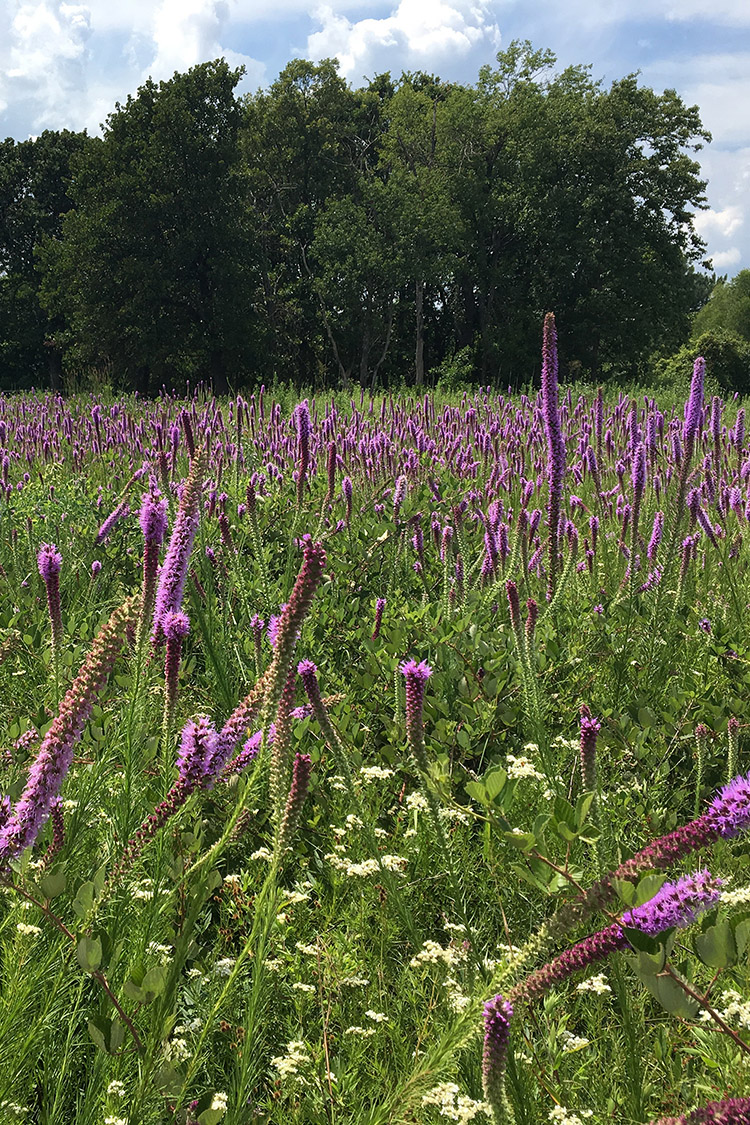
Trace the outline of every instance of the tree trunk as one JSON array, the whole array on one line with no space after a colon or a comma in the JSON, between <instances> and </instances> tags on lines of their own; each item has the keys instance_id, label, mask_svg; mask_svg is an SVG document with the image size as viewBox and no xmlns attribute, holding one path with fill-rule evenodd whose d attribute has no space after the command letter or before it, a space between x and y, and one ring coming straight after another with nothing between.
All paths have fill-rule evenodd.
<instances>
[{"instance_id":1,"label":"tree trunk","mask_svg":"<svg viewBox=\"0 0 750 1125\"><path fill-rule=\"evenodd\" d=\"M419 279L416 283L415 297L416 327L415 368L415 386L424 386L424 317L423 312L425 282Z\"/></svg>"},{"instance_id":2,"label":"tree trunk","mask_svg":"<svg viewBox=\"0 0 750 1125\"><path fill-rule=\"evenodd\" d=\"M223 360L223 354L221 349L215 347L210 354L210 375L213 388L214 394L219 395L226 395L228 392L228 384L225 366Z\"/></svg>"},{"instance_id":3,"label":"tree trunk","mask_svg":"<svg viewBox=\"0 0 750 1125\"><path fill-rule=\"evenodd\" d=\"M52 344L48 342L48 368L51 390L58 393L62 388L62 355L59 349Z\"/></svg>"},{"instance_id":4,"label":"tree trunk","mask_svg":"<svg viewBox=\"0 0 750 1125\"><path fill-rule=\"evenodd\" d=\"M360 362L360 387L365 388L368 382L369 362L371 343L370 323L369 316L366 316L363 332L361 357Z\"/></svg>"}]
</instances>

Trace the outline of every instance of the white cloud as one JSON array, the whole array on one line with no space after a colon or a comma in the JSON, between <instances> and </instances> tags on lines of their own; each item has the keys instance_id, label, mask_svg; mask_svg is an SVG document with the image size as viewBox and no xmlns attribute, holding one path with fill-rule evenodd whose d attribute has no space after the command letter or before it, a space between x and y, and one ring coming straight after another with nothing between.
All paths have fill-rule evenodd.
<instances>
[{"instance_id":1,"label":"white cloud","mask_svg":"<svg viewBox=\"0 0 750 1125\"><path fill-rule=\"evenodd\" d=\"M725 251L720 251L711 255L711 259L714 271L719 273L727 267L737 265L741 260L741 252L738 247L734 247Z\"/></svg>"},{"instance_id":2,"label":"white cloud","mask_svg":"<svg viewBox=\"0 0 750 1125\"><path fill-rule=\"evenodd\" d=\"M744 215L742 209L739 205L730 205L718 211L711 209L698 213L695 218L694 224L697 231L703 238L714 237L730 238L744 223Z\"/></svg>"},{"instance_id":3,"label":"white cloud","mask_svg":"<svg viewBox=\"0 0 750 1125\"><path fill-rule=\"evenodd\" d=\"M401 0L389 16L381 18L366 18L353 22L326 4L313 14L322 27L308 37L306 55L313 59L335 57L339 59L342 73L356 82L364 76L387 70L417 68L433 70L456 56L465 58L477 49L485 62L488 53L497 51L500 41L500 27L490 19L490 5L483 0L434 0L430 5L421 0Z\"/></svg>"},{"instance_id":4,"label":"white cloud","mask_svg":"<svg viewBox=\"0 0 750 1125\"><path fill-rule=\"evenodd\" d=\"M56 127L65 124L63 106L76 95L84 83L85 64L88 56L87 44L91 32L89 8L83 5L63 3L53 0L30 1L15 4L13 13L6 11L6 24L0 56L0 101L7 103L28 99L34 104L33 126L37 128Z\"/></svg>"}]
</instances>

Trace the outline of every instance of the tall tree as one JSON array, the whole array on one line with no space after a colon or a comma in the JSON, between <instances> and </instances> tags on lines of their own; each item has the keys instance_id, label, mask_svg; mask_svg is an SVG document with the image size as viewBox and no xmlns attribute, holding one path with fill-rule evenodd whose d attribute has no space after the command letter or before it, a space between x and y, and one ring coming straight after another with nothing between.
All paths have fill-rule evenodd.
<instances>
[{"instance_id":1,"label":"tall tree","mask_svg":"<svg viewBox=\"0 0 750 1125\"><path fill-rule=\"evenodd\" d=\"M63 326L50 321L39 302L40 277L34 252L43 238L59 236L63 217L72 206L70 194L71 159L92 143L85 133L43 131L36 139L16 143L12 138L0 143L0 325L0 386L7 387L50 383L56 389L60 381L60 353L55 342L55 334Z\"/></svg>"},{"instance_id":2,"label":"tall tree","mask_svg":"<svg viewBox=\"0 0 750 1125\"><path fill-rule=\"evenodd\" d=\"M244 179L238 140L242 109L233 92L243 72L219 60L199 65L158 85L150 79L109 116L102 141L81 153L72 190L76 206L64 219L62 237L47 240L43 256L48 273L42 293L48 309L64 313L69 324L68 349L88 362L108 361L117 377L140 388L192 378L211 377L217 390L225 389L228 376L238 377L246 361L251 313L243 281L250 254Z\"/></svg>"}]
</instances>

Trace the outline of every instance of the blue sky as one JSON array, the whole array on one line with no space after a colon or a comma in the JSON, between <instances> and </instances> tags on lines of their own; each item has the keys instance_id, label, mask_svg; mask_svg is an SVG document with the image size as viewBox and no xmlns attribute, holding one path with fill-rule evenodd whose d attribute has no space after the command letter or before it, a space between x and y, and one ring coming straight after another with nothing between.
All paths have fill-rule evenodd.
<instances>
[{"instance_id":1,"label":"blue sky","mask_svg":"<svg viewBox=\"0 0 750 1125\"><path fill-rule=\"evenodd\" d=\"M252 90L271 82L291 57L339 57L342 72L354 86L383 70L422 69L455 81L474 82L481 64L494 62L496 52L515 38L530 39L536 47L552 48L561 66L590 62L594 76L608 82L639 69L643 82L659 91L673 86L688 104L697 104L714 141L698 155L708 184L709 210L699 213L696 221L717 271L731 276L750 265L750 0L589 0L327 0L89 0L84 4L57 0L0 0L0 135L23 139L48 127L96 130L117 101L123 101L149 76L159 80L220 54L248 69L243 88Z\"/></svg>"}]
</instances>

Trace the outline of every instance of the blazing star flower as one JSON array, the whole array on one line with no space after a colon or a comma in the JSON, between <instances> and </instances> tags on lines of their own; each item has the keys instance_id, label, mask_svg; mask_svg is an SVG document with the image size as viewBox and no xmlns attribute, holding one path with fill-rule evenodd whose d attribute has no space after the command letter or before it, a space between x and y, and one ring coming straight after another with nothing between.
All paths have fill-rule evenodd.
<instances>
[{"instance_id":1,"label":"blazing star flower","mask_svg":"<svg viewBox=\"0 0 750 1125\"><path fill-rule=\"evenodd\" d=\"M484 1024L484 1038L482 1072L483 1090L488 1103L497 1111L502 1108L504 1101L504 1082L513 1006L499 994L484 1004L483 1014Z\"/></svg>"}]
</instances>

